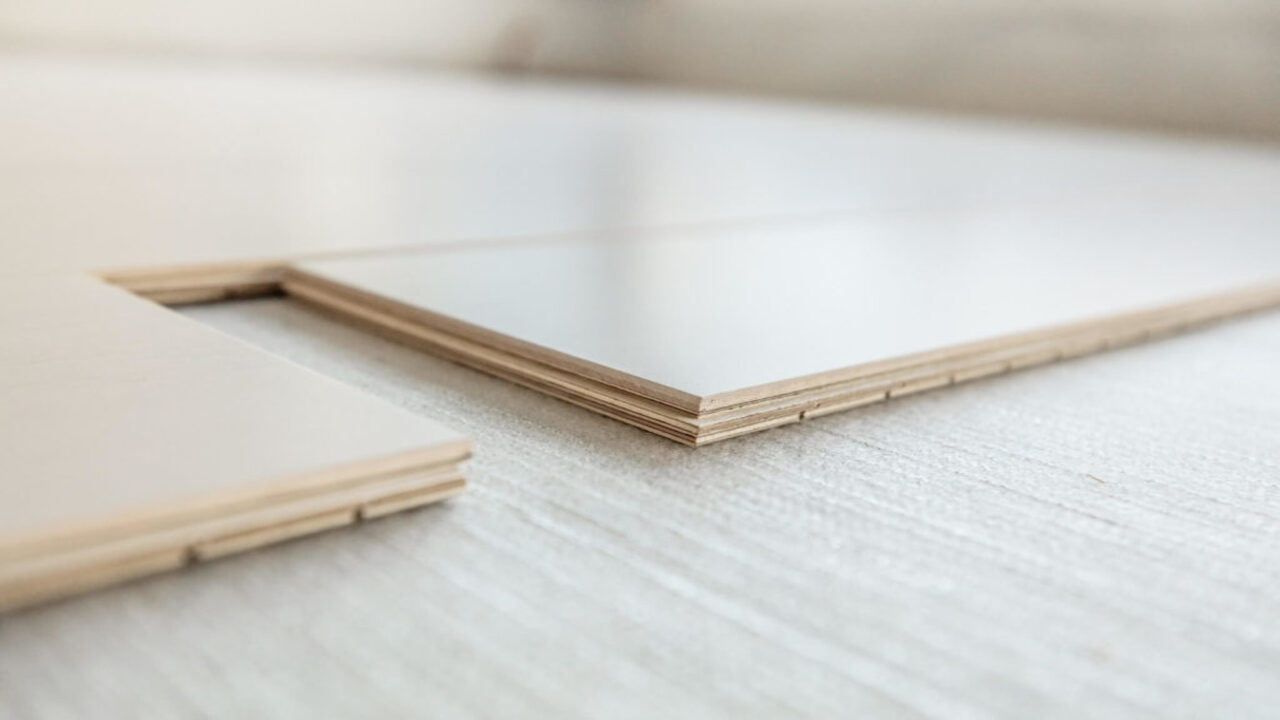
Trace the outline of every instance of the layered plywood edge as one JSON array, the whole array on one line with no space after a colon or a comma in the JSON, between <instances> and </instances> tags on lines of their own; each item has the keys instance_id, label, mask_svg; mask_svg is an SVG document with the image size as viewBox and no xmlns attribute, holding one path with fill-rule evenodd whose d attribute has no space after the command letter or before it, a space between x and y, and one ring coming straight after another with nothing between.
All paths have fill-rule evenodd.
<instances>
[{"instance_id":1,"label":"layered plywood edge","mask_svg":"<svg viewBox=\"0 0 1280 720\"><path fill-rule=\"evenodd\" d=\"M258 261L238 263L222 263L203 266L106 271L97 274L103 281L129 291L136 295L162 305L173 306L254 298L280 294L283 275L288 263L284 261Z\"/></svg>"},{"instance_id":2,"label":"layered plywood edge","mask_svg":"<svg viewBox=\"0 0 1280 720\"><path fill-rule=\"evenodd\" d=\"M252 505L202 518L184 518L148 527L120 529L119 534L87 537L66 536L54 542L6 547L0 554L0 611L13 609L207 561L441 501L459 495L467 485L456 464L461 458L440 468L385 475L357 476L350 487L334 488L269 504Z\"/></svg>"},{"instance_id":3,"label":"layered plywood edge","mask_svg":"<svg viewBox=\"0 0 1280 720\"><path fill-rule=\"evenodd\" d=\"M470 439L206 328L89 276L53 276L0 283L0 356L6 381L0 385L0 432L7 446L0 463L5 479L5 502L0 508L0 611L7 611L451 498L467 487L460 466L472 454ZM177 288L189 274L171 280Z\"/></svg>"},{"instance_id":4,"label":"layered plywood edge","mask_svg":"<svg viewBox=\"0 0 1280 720\"><path fill-rule=\"evenodd\" d=\"M958 346L896 359L893 363L850 368L839 381L829 377L795 380L780 394L762 390L755 398L718 407L702 398L690 402L664 388L623 373L611 373L557 354L530 352L528 347L418 308L339 284L297 268L286 272L282 289L289 295L330 314L397 341L423 349L687 445L698 446L925 391L984 378L1175 334L1215 321L1280 305L1280 284L1212 296L1155 309Z\"/></svg>"},{"instance_id":5,"label":"layered plywood edge","mask_svg":"<svg viewBox=\"0 0 1280 720\"><path fill-rule=\"evenodd\" d=\"M418 245L399 247L376 246L359 250L300 253L287 258L228 261L214 261L175 266L147 266L101 270L90 273L105 282L162 305L177 306L248 299L282 295L284 277L291 266L302 262L384 255L388 253L416 251L428 247L437 252L453 252L481 248L517 246L530 242L547 242L548 236L475 238L434 242L428 246ZM594 236L591 232L556 234L553 239L589 240Z\"/></svg>"}]
</instances>

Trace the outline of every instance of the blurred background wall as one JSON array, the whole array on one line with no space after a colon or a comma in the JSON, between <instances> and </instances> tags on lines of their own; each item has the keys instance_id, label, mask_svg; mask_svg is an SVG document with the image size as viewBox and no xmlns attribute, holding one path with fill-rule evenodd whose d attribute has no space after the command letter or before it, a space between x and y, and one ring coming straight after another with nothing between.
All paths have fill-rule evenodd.
<instances>
[{"instance_id":1,"label":"blurred background wall","mask_svg":"<svg viewBox=\"0 0 1280 720\"><path fill-rule=\"evenodd\" d=\"M766 93L970 113L984 113L1280 140L1280 0L681 0L219 0L0 0L0 43L13 47L88 52L174 53L335 62L367 61L603 77L737 92Z\"/></svg>"}]
</instances>

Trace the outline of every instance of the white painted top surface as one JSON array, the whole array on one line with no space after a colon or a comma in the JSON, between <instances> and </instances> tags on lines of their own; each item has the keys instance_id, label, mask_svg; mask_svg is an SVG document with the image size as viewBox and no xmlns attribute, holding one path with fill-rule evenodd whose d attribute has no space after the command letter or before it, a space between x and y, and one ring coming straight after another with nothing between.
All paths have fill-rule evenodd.
<instances>
[{"instance_id":1,"label":"white painted top surface","mask_svg":"<svg viewBox=\"0 0 1280 720\"><path fill-rule=\"evenodd\" d=\"M652 383L702 398L971 342L1169 304L1280 281L1280 189L1279 185L1226 198L1192 197L1153 191L1096 198L900 214L870 219L740 224L728 228L604 235L597 242L567 240L440 252L397 253L303 263L302 270L408 305L421 308Z\"/></svg>"},{"instance_id":2,"label":"white painted top surface","mask_svg":"<svg viewBox=\"0 0 1280 720\"><path fill-rule=\"evenodd\" d=\"M456 458L462 435L191 322L169 311L90 278L43 279L0 283L0 505L0 555L12 544L89 524L125 522L141 515L195 507L206 501L255 497L309 474L342 469L412 452Z\"/></svg>"},{"instance_id":3,"label":"white painted top surface","mask_svg":"<svg viewBox=\"0 0 1280 720\"><path fill-rule=\"evenodd\" d=\"M1280 151L1221 143L1150 139L1135 135L830 107L811 107L624 88L402 72L152 59L10 54L0 55L0 275L167 266L265 259L490 237L845 213L873 213L1070 200L1079 195L1176 187L1201 196L1280 183Z\"/></svg>"}]
</instances>

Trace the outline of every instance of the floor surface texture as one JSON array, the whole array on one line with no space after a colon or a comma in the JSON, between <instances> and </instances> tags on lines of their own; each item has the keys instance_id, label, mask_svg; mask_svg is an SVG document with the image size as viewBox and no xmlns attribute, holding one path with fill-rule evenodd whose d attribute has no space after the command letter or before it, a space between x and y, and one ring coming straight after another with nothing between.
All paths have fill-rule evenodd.
<instances>
[{"instance_id":1,"label":"floor surface texture","mask_svg":"<svg viewBox=\"0 0 1280 720\"><path fill-rule=\"evenodd\" d=\"M183 313L474 437L469 493L446 504L0 618L0 715L15 717L790 717L1057 718L1274 716L1280 696L1280 314L1261 315L1180 337L903 399L693 450L491 377L364 335L283 299L192 307Z\"/></svg>"}]
</instances>

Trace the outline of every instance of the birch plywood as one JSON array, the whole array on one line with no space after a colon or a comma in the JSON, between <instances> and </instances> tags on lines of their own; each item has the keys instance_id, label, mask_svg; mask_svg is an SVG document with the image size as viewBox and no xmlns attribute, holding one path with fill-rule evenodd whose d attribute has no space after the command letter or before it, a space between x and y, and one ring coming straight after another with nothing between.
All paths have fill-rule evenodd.
<instances>
[{"instance_id":1,"label":"birch plywood","mask_svg":"<svg viewBox=\"0 0 1280 720\"><path fill-rule=\"evenodd\" d=\"M648 233L621 241L552 242L514 247L379 256L301 263L284 281L287 292L390 334L683 442L699 444L872 402L1158 336L1204 322L1280 303L1280 244L1274 240L1280 205L1193 201L1170 207L1057 205L866 221L777 224L722 232Z\"/></svg>"},{"instance_id":2,"label":"birch plywood","mask_svg":"<svg viewBox=\"0 0 1280 720\"><path fill-rule=\"evenodd\" d=\"M369 506L375 516L385 507L425 502L455 494L463 485L456 466L470 454L470 442L457 433L191 323L131 294L89 278L0 283L0 373L0 437L5 438L0 467L6 490L0 508L0 609L237 551L358 519Z\"/></svg>"}]
</instances>

